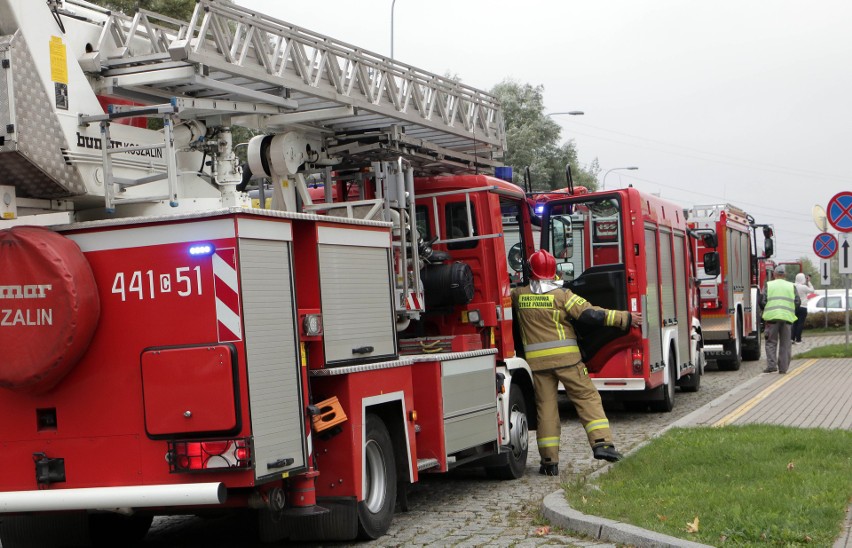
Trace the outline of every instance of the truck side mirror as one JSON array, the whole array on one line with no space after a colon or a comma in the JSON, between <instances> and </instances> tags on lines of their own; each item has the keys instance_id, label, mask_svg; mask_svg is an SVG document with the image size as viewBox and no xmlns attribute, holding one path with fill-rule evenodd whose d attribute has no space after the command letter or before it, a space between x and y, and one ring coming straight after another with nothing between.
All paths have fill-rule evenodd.
<instances>
[{"instance_id":1,"label":"truck side mirror","mask_svg":"<svg viewBox=\"0 0 852 548\"><path fill-rule=\"evenodd\" d=\"M774 252L774 244L772 239L764 239L764 257L768 258L772 256Z\"/></svg>"},{"instance_id":2,"label":"truck side mirror","mask_svg":"<svg viewBox=\"0 0 852 548\"><path fill-rule=\"evenodd\" d=\"M714 277L718 275L720 271L719 258L718 252L708 252L703 255L703 265L704 271L706 275Z\"/></svg>"},{"instance_id":3,"label":"truck side mirror","mask_svg":"<svg viewBox=\"0 0 852 548\"><path fill-rule=\"evenodd\" d=\"M574 278L574 267L573 263L567 262L557 264L557 271L564 282L571 282Z\"/></svg>"},{"instance_id":4,"label":"truck side mirror","mask_svg":"<svg viewBox=\"0 0 852 548\"><path fill-rule=\"evenodd\" d=\"M707 232L701 232L701 238L703 243L705 247L710 248L714 248L714 249L718 247L718 241L716 233L712 231Z\"/></svg>"},{"instance_id":5,"label":"truck side mirror","mask_svg":"<svg viewBox=\"0 0 852 548\"><path fill-rule=\"evenodd\" d=\"M522 269L524 260L522 247L520 241L511 247L507 257L510 268L516 272L520 272Z\"/></svg>"}]
</instances>

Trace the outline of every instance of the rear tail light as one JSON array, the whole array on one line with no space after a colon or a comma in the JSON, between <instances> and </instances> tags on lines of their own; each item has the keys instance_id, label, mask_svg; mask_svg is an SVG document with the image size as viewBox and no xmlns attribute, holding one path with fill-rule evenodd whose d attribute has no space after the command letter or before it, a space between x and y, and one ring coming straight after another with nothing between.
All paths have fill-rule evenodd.
<instances>
[{"instance_id":1,"label":"rear tail light","mask_svg":"<svg viewBox=\"0 0 852 548\"><path fill-rule=\"evenodd\" d=\"M643 351L639 348L634 348L632 352L632 369L633 373L638 375L643 373Z\"/></svg>"},{"instance_id":2,"label":"rear tail light","mask_svg":"<svg viewBox=\"0 0 852 548\"><path fill-rule=\"evenodd\" d=\"M238 439L201 441L177 441L169 442L167 457L171 473L206 471L220 471L228 469L248 469L252 466L249 440L245 438Z\"/></svg>"}]
</instances>

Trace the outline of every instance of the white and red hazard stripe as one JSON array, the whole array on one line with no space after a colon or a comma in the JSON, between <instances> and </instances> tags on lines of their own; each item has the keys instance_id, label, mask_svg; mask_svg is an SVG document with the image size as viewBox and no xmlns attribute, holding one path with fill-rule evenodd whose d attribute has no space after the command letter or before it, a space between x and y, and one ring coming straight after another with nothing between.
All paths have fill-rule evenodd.
<instances>
[{"instance_id":1,"label":"white and red hazard stripe","mask_svg":"<svg viewBox=\"0 0 852 548\"><path fill-rule=\"evenodd\" d=\"M406 310L421 310L420 301L419 296L415 293L408 293L406 301Z\"/></svg>"},{"instance_id":2,"label":"white and red hazard stripe","mask_svg":"<svg viewBox=\"0 0 852 548\"><path fill-rule=\"evenodd\" d=\"M217 249L212 258L218 337L218 342L232 342L242 340L240 309L235 254L235 248L228 248L224 249Z\"/></svg>"}]
</instances>

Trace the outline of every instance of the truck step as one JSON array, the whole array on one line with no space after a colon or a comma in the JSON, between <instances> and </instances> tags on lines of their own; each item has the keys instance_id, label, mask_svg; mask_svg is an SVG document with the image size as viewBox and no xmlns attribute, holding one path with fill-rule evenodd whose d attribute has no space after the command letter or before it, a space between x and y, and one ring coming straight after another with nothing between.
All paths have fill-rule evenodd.
<instances>
[{"instance_id":1,"label":"truck step","mask_svg":"<svg viewBox=\"0 0 852 548\"><path fill-rule=\"evenodd\" d=\"M427 459L418 459L417 463L418 471L423 471L438 467L440 462L434 458L429 458Z\"/></svg>"}]
</instances>

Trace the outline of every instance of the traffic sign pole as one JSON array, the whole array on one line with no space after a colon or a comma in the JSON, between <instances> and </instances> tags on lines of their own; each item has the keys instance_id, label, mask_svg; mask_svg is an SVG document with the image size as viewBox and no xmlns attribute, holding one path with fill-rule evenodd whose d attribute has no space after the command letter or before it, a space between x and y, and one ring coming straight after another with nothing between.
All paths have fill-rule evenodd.
<instances>
[{"instance_id":1,"label":"traffic sign pole","mask_svg":"<svg viewBox=\"0 0 852 548\"><path fill-rule=\"evenodd\" d=\"M840 266L840 272L843 276L846 302L845 318L846 348L848 352L849 338L849 307L848 303L849 289L849 275L852 271L852 259L849 252L848 232L852 232L852 192L844 191L837 194L830 199L826 211L828 223L841 233L840 254L839 260Z\"/></svg>"},{"instance_id":2,"label":"traffic sign pole","mask_svg":"<svg viewBox=\"0 0 852 548\"><path fill-rule=\"evenodd\" d=\"M838 236L840 241L838 254L839 264L839 271L843 278L845 294L846 309L845 310L845 340L848 351L849 339L849 307L848 303L849 293L849 275L852 274L852 253L850 253L849 233L843 233Z\"/></svg>"}]
</instances>

